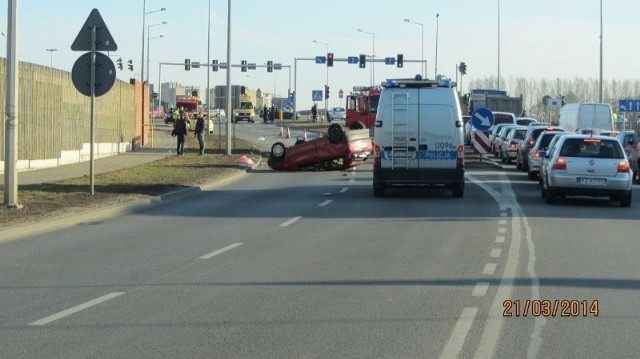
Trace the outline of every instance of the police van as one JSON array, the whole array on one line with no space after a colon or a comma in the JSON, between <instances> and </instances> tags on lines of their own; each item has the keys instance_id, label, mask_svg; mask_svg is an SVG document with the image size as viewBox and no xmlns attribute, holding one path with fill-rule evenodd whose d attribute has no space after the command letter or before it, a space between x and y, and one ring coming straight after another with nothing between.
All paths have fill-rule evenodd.
<instances>
[{"instance_id":1,"label":"police van","mask_svg":"<svg viewBox=\"0 0 640 359\"><path fill-rule=\"evenodd\" d=\"M464 193L464 164L463 121L458 97L453 87L455 84L449 80L440 81L422 80L419 75L414 79L404 79L388 80L382 84L383 88L380 97L374 129L374 149L373 192L376 197L383 196L386 188L407 186L443 186L451 189L454 197L462 197Z\"/></svg>"}]
</instances>

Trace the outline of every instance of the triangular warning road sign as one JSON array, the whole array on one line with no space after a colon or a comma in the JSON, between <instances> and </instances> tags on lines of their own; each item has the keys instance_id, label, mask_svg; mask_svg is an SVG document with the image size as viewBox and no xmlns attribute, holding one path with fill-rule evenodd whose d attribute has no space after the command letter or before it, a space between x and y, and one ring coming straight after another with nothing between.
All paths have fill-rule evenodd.
<instances>
[{"instance_id":1,"label":"triangular warning road sign","mask_svg":"<svg viewBox=\"0 0 640 359\"><path fill-rule=\"evenodd\" d=\"M104 21L97 9L93 9L89 15L85 23L71 46L71 50L76 51L92 51L92 29L96 27L96 42L95 51L117 51L117 46Z\"/></svg>"}]
</instances>

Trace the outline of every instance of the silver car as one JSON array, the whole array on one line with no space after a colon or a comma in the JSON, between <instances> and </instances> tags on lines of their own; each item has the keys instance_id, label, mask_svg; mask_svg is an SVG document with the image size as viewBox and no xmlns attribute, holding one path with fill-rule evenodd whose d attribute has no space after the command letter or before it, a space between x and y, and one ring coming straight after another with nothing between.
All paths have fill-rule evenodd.
<instances>
[{"instance_id":1,"label":"silver car","mask_svg":"<svg viewBox=\"0 0 640 359\"><path fill-rule=\"evenodd\" d=\"M532 180L536 179L539 173L541 165L543 161L542 153L547 150L552 140L556 135L561 134L568 133L564 131L551 130L553 131L544 131L539 134L537 138L535 143L528 152L528 178Z\"/></svg>"},{"instance_id":2,"label":"silver car","mask_svg":"<svg viewBox=\"0 0 640 359\"><path fill-rule=\"evenodd\" d=\"M618 201L622 207L630 207L632 200L632 172L626 155L619 141L615 138L604 136L574 135L568 135L557 136L545 156L540 171L540 180L541 196L549 203L555 203L559 196L574 195L583 195L597 197L609 196L611 200Z\"/></svg>"}]
</instances>

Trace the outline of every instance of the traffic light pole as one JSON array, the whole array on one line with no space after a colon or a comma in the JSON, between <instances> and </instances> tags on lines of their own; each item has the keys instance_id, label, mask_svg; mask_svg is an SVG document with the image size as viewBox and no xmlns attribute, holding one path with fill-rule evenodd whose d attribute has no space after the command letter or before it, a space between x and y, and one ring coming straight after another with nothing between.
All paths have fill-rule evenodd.
<instances>
[{"instance_id":1,"label":"traffic light pole","mask_svg":"<svg viewBox=\"0 0 640 359\"><path fill-rule=\"evenodd\" d=\"M316 62L316 58L294 58L294 117L297 112L297 98L298 94L297 89L297 61L311 61ZM419 63L423 64L426 69L426 60L411 60L403 59L403 62L408 63ZM334 56L333 62L347 62L350 60L347 58L335 58ZM367 62L378 62L385 63L385 59L368 59ZM328 84L328 76L327 78L327 86ZM359 64L356 61L355 65Z\"/></svg>"}]
</instances>

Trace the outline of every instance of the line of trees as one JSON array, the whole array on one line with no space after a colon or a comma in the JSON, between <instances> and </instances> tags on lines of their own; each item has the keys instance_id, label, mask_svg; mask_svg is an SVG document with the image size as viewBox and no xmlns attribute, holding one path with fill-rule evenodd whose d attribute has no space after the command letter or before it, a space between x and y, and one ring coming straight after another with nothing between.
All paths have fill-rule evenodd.
<instances>
[{"instance_id":1,"label":"line of trees","mask_svg":"<svg viewBox=\"0 0 640 359\"><path fill-rule=\"evenodd\" d=\"M543 97L548 96L555 98L559 98L571 92L576 96L579 102L600 102L600 79L585 79L581 78L567 79L530 79L522 77L509 77L505 79L501 78L501 84L500 89L506 90L510 96L523 96L523 106L529 116L548 121L557 118L559 110L548 108L543 102ZM640 80L603 80L602 93L603 102L611 104L613 110L617 111L619 99L640 99ZM470 81L468 88L496 88L497 77L487 77ZM626 121L636 121L638 113L625 113Z\"/></svg>"}]
</instances>

